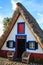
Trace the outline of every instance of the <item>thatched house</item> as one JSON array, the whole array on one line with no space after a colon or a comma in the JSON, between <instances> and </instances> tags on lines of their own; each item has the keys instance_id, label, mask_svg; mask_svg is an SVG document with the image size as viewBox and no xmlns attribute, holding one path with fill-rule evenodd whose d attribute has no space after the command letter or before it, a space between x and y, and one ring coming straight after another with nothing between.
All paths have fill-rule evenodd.
<instances>
[{"instance_id":1,"label":"thatched house","mask_svg":"<svg viewBox=\"0 0 43 65\"><path fill-rule=\"evenodd\" d=\"M33 57L34 55L34 58L39 58L39 57L43 59L43 32L39 26L37 22L34 18L25 8L21 3L17 3L16 5L17 7L14 13L12 18L8 24L7 26L8 26L6 30L2 36L1 36L0 40L0 52L3 54L0 55L4 55L7 56L5 54L7 53L4 53L10 50L11 51L13 51L11 50L16 51L16 57L19 57L17 58L21 57L22 53L25 51L29 52L30 54L31 52L31 56L29 57ZM3 52L1 52L1 51L5 51Z\"/></svg>"}]
</instances>

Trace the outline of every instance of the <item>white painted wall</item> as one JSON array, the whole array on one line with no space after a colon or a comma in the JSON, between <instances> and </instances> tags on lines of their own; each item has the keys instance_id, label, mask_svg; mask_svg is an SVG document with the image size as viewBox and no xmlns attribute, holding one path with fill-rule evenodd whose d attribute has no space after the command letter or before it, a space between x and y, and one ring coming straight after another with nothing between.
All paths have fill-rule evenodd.
<instances>
[{"instance_id":1,"label":"white painted wall","mask_svg":"<svg viewBox=\"0 0 43 65\"><path fill-rule=\"evenodd\" d=\"M12 40L16 41L17 29L17 23L20 22L25 22L25 35L27 35L27 37L26 41L36 41L36 40L34 36L28 27L26 23L22 17L23 16L20 16L17 21L10 34L7 39L2 48L2 50L15 50L15 48L11 49L6 47L6 44L8 40ZM36 50L30 50L26 49L26 51L34 53L43 53L43 50L41 48L39 44L38 45L38 49ZM19 34L18 33L18 35L19 35Z\"/></svg>"},{"instance_id":2,"label":"white painted wall","mask_svg":"<svg viewBox=\"0 0 43 65\"><path fill-rule=\"evenodd\" d=\"M43 50L38 43L38 49L34 50L32 50L26 49L27 52L34 53L39 53L43 54Z\"/></svg>"}]
</instances>

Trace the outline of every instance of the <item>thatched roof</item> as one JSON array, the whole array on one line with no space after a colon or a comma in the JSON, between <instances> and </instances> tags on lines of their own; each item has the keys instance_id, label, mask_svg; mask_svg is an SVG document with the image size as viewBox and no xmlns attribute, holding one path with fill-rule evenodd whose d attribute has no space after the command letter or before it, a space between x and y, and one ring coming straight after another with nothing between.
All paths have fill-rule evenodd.
<instances>
[{"instance_id":1,"label":"thatched roof","mask_svg":"<svg viewBox=\"0 0 43 65\"><path fill-rule=\"evenodd\" d=\"M40 45L43 50L43 32L34 18L25 8L21 3L16 3L17 7L14 13L12 18L9 23L8 22L7 28L3 35L1 36L0 41L0 49L1 49L6 40L14 26L17 20L20 15L21 13L21 15L26 22L31 31L35 37L37 41Z\"/></svg>"}]
</instances>

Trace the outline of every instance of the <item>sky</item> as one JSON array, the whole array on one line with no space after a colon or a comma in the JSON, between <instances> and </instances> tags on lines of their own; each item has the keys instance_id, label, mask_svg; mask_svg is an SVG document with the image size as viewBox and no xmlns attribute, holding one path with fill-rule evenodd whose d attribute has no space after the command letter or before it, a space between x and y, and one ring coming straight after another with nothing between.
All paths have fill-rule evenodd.
<instances>
[{"instance_id":1,"label":"sky","mask_svg":"<svg viewBox=\"0 0 43 65\"><path fill-rule=\"evenodd\" d=\"M36 20L40 26L42 30L43 28L43 0L0 0L0 35L2 35L3 31L3 19L6 17L12 17L13 14L16 7L16 3L18 2L22 3L25 7L32 15Z\"/></svg>"}]
</instances>

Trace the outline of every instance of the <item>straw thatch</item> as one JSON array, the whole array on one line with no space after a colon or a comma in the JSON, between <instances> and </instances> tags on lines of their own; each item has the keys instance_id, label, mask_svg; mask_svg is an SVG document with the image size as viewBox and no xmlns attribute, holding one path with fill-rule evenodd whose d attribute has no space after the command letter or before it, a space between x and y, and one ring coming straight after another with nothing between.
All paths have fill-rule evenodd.
<instances>
[{"instance_id":1,"label":"straw thatch","mask_svg":"<svg viewBox=\"0 0 43 65\"><path fill-rule=\"evenodd\" d=\"M0 49L1 49L6 40L14 26L19 16L21 15L26 22L31 31L35 37L37 41L40 45L43 50L43 32L34 18L25 8L21 3L16 3L17 7L10 22L9 21L8 26L6 30L2 36L1 35L0 42Z\"/></svg>"}]
</instances>

